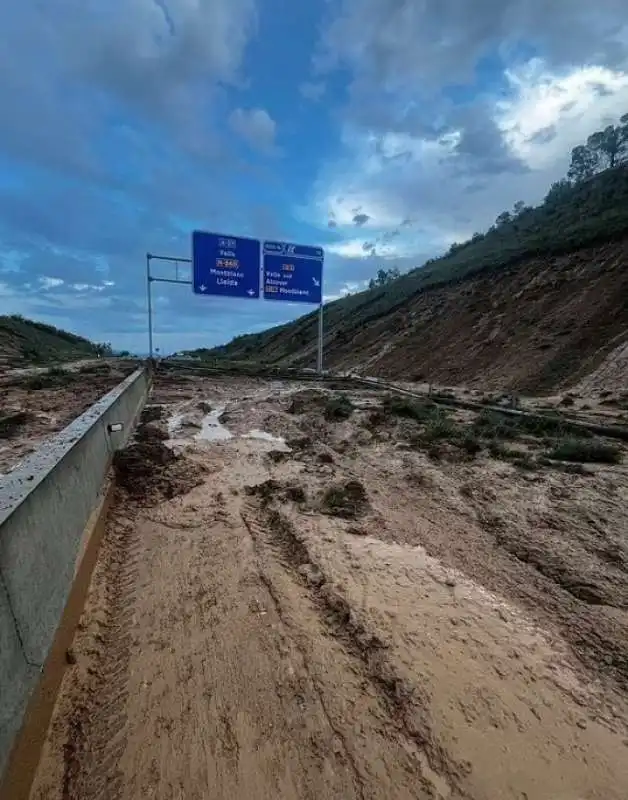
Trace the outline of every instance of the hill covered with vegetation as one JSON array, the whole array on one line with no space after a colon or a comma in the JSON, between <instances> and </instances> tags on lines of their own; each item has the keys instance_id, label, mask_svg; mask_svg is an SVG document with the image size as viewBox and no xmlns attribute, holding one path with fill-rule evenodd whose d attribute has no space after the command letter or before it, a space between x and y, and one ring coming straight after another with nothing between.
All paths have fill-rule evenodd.
<instances>
[{"instance_id":1,"label":"hill covered with vegetation","mask_svg":"<svg viewBox=\"0 0 628 800\"><path fill-rule=\"evenodd\" d=\"M5 368L47 364L59 361L68 361L112 354L109 345L96 344L82 337L47 324L26 319L19 314L9 316L0 316L0 366Z\"/></svg>"},{"instance_id":2,"label":"hill covered with vegetation","mask_svg":"<svg viewBox=\"0 0 628 800\"><path fill-rule=\"evenodd\" d=\"M452 245L446 254L400 276L395 269L381 269L365 291L336 300L325 306L326 348L330 365L338 364L338 356L348 342L355 342L359 351L358 333L370 327L385 328L398 313L409 310L421 295L456 286L479 277L512 275L512 270L533 263L539 273L569 254L622 241L628 237L628 115L624 115L619 124L591 135L585 144L574 148L568 175L550 187L542 203L534 208L518 201L512 210L502 212L486 232L474 234L468 241ZM313 312L291 323L275 327L261 333L240 336L225 346L194 352L201 357L262 360L266 362L313 366L315 362L317 312ZM400 333L390 328L391 335Z\"/></svg>"}]
</instances>

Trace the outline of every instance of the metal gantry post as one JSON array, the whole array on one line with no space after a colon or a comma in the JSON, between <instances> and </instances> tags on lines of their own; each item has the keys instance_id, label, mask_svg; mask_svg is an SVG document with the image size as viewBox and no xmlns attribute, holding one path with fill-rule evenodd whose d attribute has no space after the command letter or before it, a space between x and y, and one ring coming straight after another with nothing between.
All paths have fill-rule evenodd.
<instances>
[{"instance_id":1,"label":"metal gantry post","mask_svg":"<svg viewBox=\"0 0 628 800\"><path fill-rule=\"evenodd\" d=\"M323 326L324 322L323 317L323 304L322 300L319 307L318 326L318 338L317 371L320 376L323 371Z\"/></svg>"},{"instance_id":2,"label":"metal gantry post","mask_svg":"<svg viewBox=\"0 0 628 800\"><path fill-rule=\"evenodd\" d=\"M148 331L149 355L151 362L154 354L153 351L153 338L152 315L152 300L150 267L151 253L146 253L146 269L147 291Z\"/></svg>"}]
</instances>

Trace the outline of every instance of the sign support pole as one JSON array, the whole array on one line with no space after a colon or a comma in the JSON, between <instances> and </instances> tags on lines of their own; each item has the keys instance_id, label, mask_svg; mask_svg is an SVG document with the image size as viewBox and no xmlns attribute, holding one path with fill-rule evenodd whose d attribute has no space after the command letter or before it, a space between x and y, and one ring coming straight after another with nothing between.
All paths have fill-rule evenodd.
<instances>
[{"instance_id":1,"label":"sign support pole","mask_svg":"<svg viewBox=\"0 0 628 800\"><path fill-rule=\"evenodd\" d=\"M323 304L322 300L319 307L318 324L318 343L317 366L317 371L320 376L323 372L323 315Z\"/></svg>"},{"instance_id":2,"label":"sign support pole","mask_svg":"<svg viewBox=\"0 0 628 800\"><path fill-rule=\"evenodd\" d=\"M152 300L150 267L151 253L146 253L146 269L147 291L148 330L149 354L151 361L153 360L153 338L152 315Z\"/></svg>"},{"instance_id":3,"label":"sign support pole","mask_svg":"<svg viewBox=\"0 0 628 800\"><path fill-rule=\"evenodd\" d=\"M177 258L146 253L146 271L147 293L148 333L149 353L151 361L154 356L153 333L152 282L162 283L192 285L192 280L187 280L179 279L178 274L178 268L180 263L191 263L191 259L181 257ZM151 260L156 260L174 263L176 270L176 276L174 279L158 277L154 277L151 273Z\"/></svg>"}]
</instances>

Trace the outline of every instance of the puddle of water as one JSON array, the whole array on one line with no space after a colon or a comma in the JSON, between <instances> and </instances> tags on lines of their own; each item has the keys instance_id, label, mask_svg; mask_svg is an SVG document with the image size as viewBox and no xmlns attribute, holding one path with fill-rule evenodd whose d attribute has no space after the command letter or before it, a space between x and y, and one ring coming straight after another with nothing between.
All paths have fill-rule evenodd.
<instances>
[{"instance_id":1,"label":"puddle of water","mask_svg":"<svg viewBox=\"0 0 628 800\"><path fill-rule=\"evenodd\" d=\"M175 438L175 434L180 428L182 424L183 418L183 413L173 413L169 418L167 424L168 431L168 435L169 439Z\"/></svg>"},{"instance_id":2,"label":"puddle of water","mask_svg":"<svg viewBox=\"0 0 628 800\"><path fill-rule=\"evenodd\" d=\"M249 432L242 437L245 438L262 440L283 445L285 445L285 439L282 437L277 437L267 432L255 429L254 429Z\"/></svg>"},{"instance_id":3,"label":"puddle of water","mask_svg":"<svg viewBox=\"0 0 628 800\"><path fill-rule=\"evenodd\" d=\"M184 412L175 412L169 417L167 425L169 439L165 442L169 446L179 446L184 447L194 441L207 441L212 442L229 440L233 438L233 434L225 425L220 422L220 418L225 410L225 405L217 407L202 417L200 430L189 438L181 438L181 432L185 425L186 416ZM258 429L254 429L245 434L242 438L259 440L271 443L286 448L285 439Z\"/></svg>"},{"instance_id":4,"label":"puddle of water","mask_svg":"<svg viewBox=\"0 0 628 800\"><path fill-rule=\"evenodd\" d=\"M202 420L201 429L194 437L195 440L210 441L224 441L232 438L233 434L220 422L219 417L223 414L225 407L218 407L208 414L205 415Z\"/></svg>"}]
</instances>

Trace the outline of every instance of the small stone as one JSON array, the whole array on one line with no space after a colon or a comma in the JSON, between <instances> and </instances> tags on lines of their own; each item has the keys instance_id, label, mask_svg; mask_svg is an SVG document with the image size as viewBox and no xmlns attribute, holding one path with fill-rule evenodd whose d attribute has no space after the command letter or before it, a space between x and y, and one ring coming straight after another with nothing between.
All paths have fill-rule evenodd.
<instances>
[{"instance_id":1,"label":"small stone","mask_svg":"<svg viewBox=\"0 0 628 800\"><path fill-rule=\"evenodd\" d=\"M457 584L455 580L452 578L448 578L444 580L444 585L450 588L455 588Z\"/></svg>"},{"instance_id":2,"label":"small stone","mask_svg":"<svg viewBox=\"0 0 628 800\"><path fill-rule=\"evenodd\" d=\"M301 565L298 569L298 573L303 577L310 586L319 587L325 582L325 577L312 563L307 563Z\"/></svg>"},{"instance_id":3,"label":"small stone","mask_svg":"<svg viewBox=\"0 0 628 800\"><path fill-rule=\"evenodd\" d=\"M583 730L587 728L587 721L583 719L579 719L576 724L579 728L583 729Z\"/></svg>"},{"instance_id":4,"label":"small stone","mask_svg":"<svg viewBox=\"0 0 628 800\"><path fill-rule=\"evenodd\" d=\"M76 664L77 660L76 655L73 648L67 648L65 655L66 663L70 665Z\"/></svg>"},{"instance_id":5,"label":"small stone","mask_svg":"<svg viewBox=\"0 0 628 800\"><path fill-rule=\"evenodd\" d=\"M349 526L346 530L347 533L354 536L367 536L367 531L363 528L356 526Z\"/></svg>"}]
</instances>

